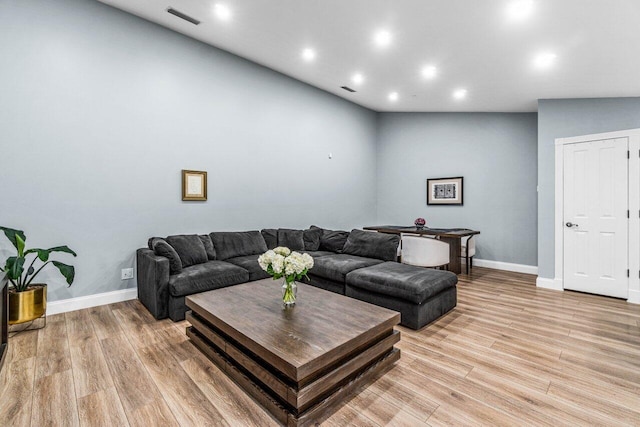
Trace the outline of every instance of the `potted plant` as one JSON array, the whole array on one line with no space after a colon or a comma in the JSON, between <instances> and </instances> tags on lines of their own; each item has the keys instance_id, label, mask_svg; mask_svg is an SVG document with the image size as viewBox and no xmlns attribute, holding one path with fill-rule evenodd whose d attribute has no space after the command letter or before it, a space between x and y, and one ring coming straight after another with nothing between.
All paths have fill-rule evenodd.
<instances>
[{"instance_id":1,"label":"potted plant","mask_svg":"<svg viewBox=\"0 0 640 427\"><path fill-rule=\"evenodd\" d=\"M42 316L46 309L46 284L32 282L47 264L53 264L65 278L69 286L73 283L75 275L74 267L61 262L48 259L52 252L62 252L72 254L75 258L77 254L67 246L59 246L46 249L35 248L31 249L25 249L26 236L23 231L4 227L0 228L11 242L17 251L16 256L10 256L0 270L5 273L9 281L9 324L17 324L34 320ZM26 268L25 266L30 254L33 258ZM37 270L35 269L37 260L43 263Z\"/></svg>"}]
</instances>

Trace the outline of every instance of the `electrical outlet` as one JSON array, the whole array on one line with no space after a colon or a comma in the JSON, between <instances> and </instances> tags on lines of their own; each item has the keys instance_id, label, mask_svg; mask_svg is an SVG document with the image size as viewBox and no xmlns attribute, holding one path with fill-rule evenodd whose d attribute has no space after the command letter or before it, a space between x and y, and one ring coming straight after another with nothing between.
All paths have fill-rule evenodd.
<instances>
[{"instance_id":1,"label":"electrical outlet","mask_svg":"<svg viewBox=\"0 0 640 427\"><path fill-rule=\"evenodd\" d=\"M133 277L133 268L126 268L121 270L121 279L123 280L132 279Z\"/></svg>"}]
</instances>

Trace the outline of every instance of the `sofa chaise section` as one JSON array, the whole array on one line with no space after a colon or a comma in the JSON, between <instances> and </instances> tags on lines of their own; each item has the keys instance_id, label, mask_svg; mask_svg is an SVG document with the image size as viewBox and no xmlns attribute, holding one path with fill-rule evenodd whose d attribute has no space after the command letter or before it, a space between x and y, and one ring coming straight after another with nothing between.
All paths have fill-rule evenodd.
<instances>
[{"instance_id":1,"label":"sofa chaise section","mask_svg":"<svg viewBox=\"0 0 640 427\"><path fill-rule=\"evenodd\" d=\"M455 307L457 303L457 294L456 285L458 280L456 274L446 271L423 268L394 262L386 262L366 268L355 270L346 275L345 295L370 303L401 312L401 324L414 329L418 329L440 317Z\"/></svg>"}]
</instances>

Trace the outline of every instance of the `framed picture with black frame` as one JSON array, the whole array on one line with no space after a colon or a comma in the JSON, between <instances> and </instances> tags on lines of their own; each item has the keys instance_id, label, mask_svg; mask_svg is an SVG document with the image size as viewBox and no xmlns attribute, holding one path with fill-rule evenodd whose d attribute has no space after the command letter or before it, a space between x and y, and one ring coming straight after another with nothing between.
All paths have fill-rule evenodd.
<instances>
[{"instance_id":1,"label":"framed picture with black frame","mask_svg":"<svg viewBox=\"0 0 640 427\"><path fill-rule=\"evenodd\" d=\"M433 178L427 179L427 205L463 205L463 177L452 177L448 178Z\"/></svg>"}]
</instances>

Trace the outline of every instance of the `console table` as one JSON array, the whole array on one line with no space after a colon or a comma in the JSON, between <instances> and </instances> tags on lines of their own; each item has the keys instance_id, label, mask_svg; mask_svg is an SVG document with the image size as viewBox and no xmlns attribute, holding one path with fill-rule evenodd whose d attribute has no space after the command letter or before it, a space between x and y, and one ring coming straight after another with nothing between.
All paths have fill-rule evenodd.
<instances>
[{"instance_id":1,"label":"console table","mask_svg":"<svg viewBox=\"0 0 640 427\"><path fill-rule=\"evenodd\" d=\"M448 243L450 247L450 259L449 270L456 274L460 274L462 270L460 261L461 247L461 238L480 234L480 231L461 228L451 228L447 229L441 228L425 228L419 229L414 226L405 226L383 225L381 226L370 226L362 228L365 230L370 230L384 233L397 234L401 233L422 235L433 235L438 236L440 240Z\"/></svg>"}]
</instances>

